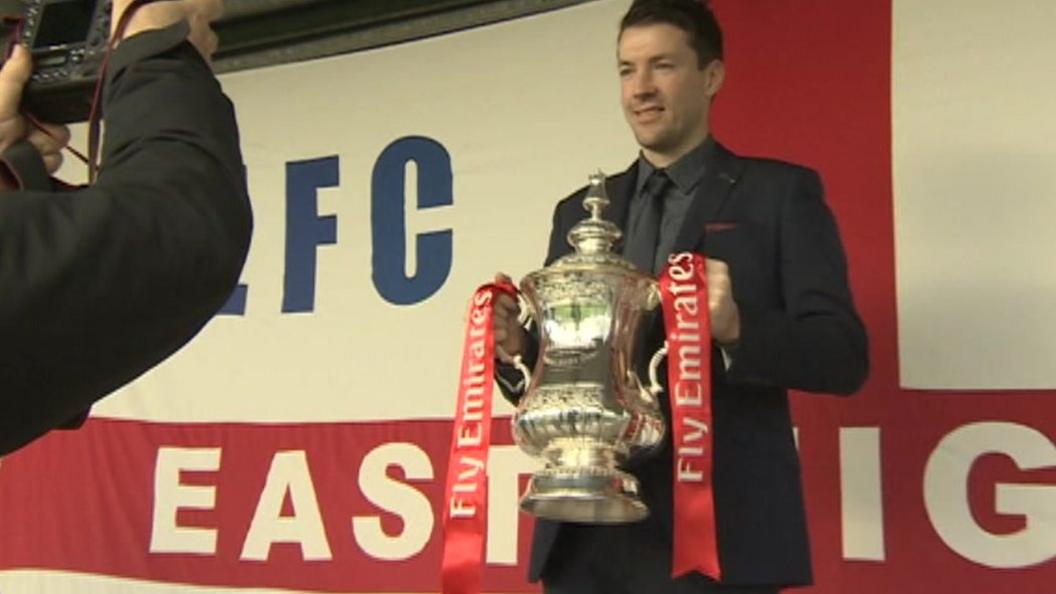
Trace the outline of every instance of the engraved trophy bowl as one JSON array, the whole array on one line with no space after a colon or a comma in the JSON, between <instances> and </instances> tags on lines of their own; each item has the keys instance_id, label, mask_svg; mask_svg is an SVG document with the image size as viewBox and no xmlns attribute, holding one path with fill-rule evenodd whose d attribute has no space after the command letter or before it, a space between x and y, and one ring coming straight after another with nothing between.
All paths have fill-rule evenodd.
<instances>
[{"instance_id":1,"label":"engraved trophy bowl","mask_svg":"<svg viewBox=\"0 0 1056 594\"><path fill-rule=\"evenodd\" d=\"M543 519L590 523L621 523L642 520L650 512L638 497L638 480L619 466L645 455L661 443L666 427L657 402L656 370L663 352L654 355L650 364L651 386L645 387L635 371L636 348L659 304L658 283L613 251L621 236L619 228L599 215L608 202L602 173L592 175L584 206L591 214L569 231L568 239L576 251L539 270L530 273L521 281L522 309L538 324L540 355L532 372L516 359L528 386L512 420L515 442L528 454L543 459L546 467L534 473L520 503L521 509Z\"/></svg>"}]
</instances>

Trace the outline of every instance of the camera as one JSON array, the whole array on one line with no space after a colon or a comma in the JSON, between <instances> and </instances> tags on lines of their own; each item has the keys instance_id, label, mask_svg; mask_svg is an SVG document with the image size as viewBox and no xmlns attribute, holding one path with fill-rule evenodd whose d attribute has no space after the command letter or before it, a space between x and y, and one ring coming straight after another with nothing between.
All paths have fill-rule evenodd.
<instances>
[{"instance_id":1,"label":"camera","mask_svg":"<svg viewBox=\"0 0 1056 594\"><path fill-rule=\"evenodd\" d=\"M24 99L29 112L43 121L62 123L85 121L89 118L97 84L109 40L111 0L25 0L20 41L29 48L34 64L34 72L27 86Z\"/></svg>"}]
</instances>

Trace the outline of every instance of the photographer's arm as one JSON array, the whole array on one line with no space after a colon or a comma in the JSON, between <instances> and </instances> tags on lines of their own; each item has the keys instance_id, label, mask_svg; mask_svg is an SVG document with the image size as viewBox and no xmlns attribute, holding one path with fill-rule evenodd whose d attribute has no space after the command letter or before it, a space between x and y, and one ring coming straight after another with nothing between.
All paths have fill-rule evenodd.
<instances>
[{"instance_id":1,"label":"photographer's arm","mask_svg":"<svg viewBox=\"0 0 1056 594\"><path fill-rule=\"evenodd\" d=\"M194 336L225 302L237 282L249 243L251 219L233 110L199 52L176 36L174 46L143 56L144 48L158 50L174 29L141 34L123 42L114 55L104 103L107 126L101 173L94 186L68 193L14 192L0 194L0 454L9 452L57 426L170 355Z\"/></svg>"}]
</instances>

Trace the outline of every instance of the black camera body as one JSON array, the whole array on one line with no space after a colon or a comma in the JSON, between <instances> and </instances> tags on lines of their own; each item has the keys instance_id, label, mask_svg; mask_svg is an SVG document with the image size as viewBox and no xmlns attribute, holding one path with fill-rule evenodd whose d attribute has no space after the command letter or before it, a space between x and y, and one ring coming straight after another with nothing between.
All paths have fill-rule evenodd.
<instances>
[{"instance_id":1,"label":"black camera body","mask_svg":"<svg viewBox=\"0 0 1056 594\"><path fill-rule=\"evenodd\" d=\"M58 123L84 122L89 118L95 91L110 35L111 0L25 0L20 41L30 49L34 65L34 72L25 92L24 100L29 112L42 121Z\"/></svg>"}]
</instances>

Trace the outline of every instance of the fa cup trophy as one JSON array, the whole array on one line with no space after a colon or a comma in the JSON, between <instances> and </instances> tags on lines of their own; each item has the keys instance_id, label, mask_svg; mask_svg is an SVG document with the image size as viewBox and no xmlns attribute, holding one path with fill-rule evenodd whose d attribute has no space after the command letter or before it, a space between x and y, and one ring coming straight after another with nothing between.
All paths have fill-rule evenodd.
<instances>
[{"instance_id":1,"label":"fa cup trophy","mask_svg":"<svg viewBox=\"0 0 1056 594\"><path fill-rule=\"evenodd\" d=\"M533 371L519 364L528 386L513 419L514 437L521 449L545 461L545 468L533 474L520 508L540 518L589 523L617 523L638 521L650 512L638 496L638 480L619 466L645 455L662 441L666 426L656 398L660 388L655 375L664 349L654 354L649 365L650 385L646 388L635 370L636 348L661 300L656 282L614 251L622 234L616 225L601 218L601 211L609 204L602 173L590 176L590 186L583 203L590 216L573 227L567 237L575 251L544 268L530 273L520 283L525 308L538 327L539 355Z\"/></svg>"}]
</instances>

